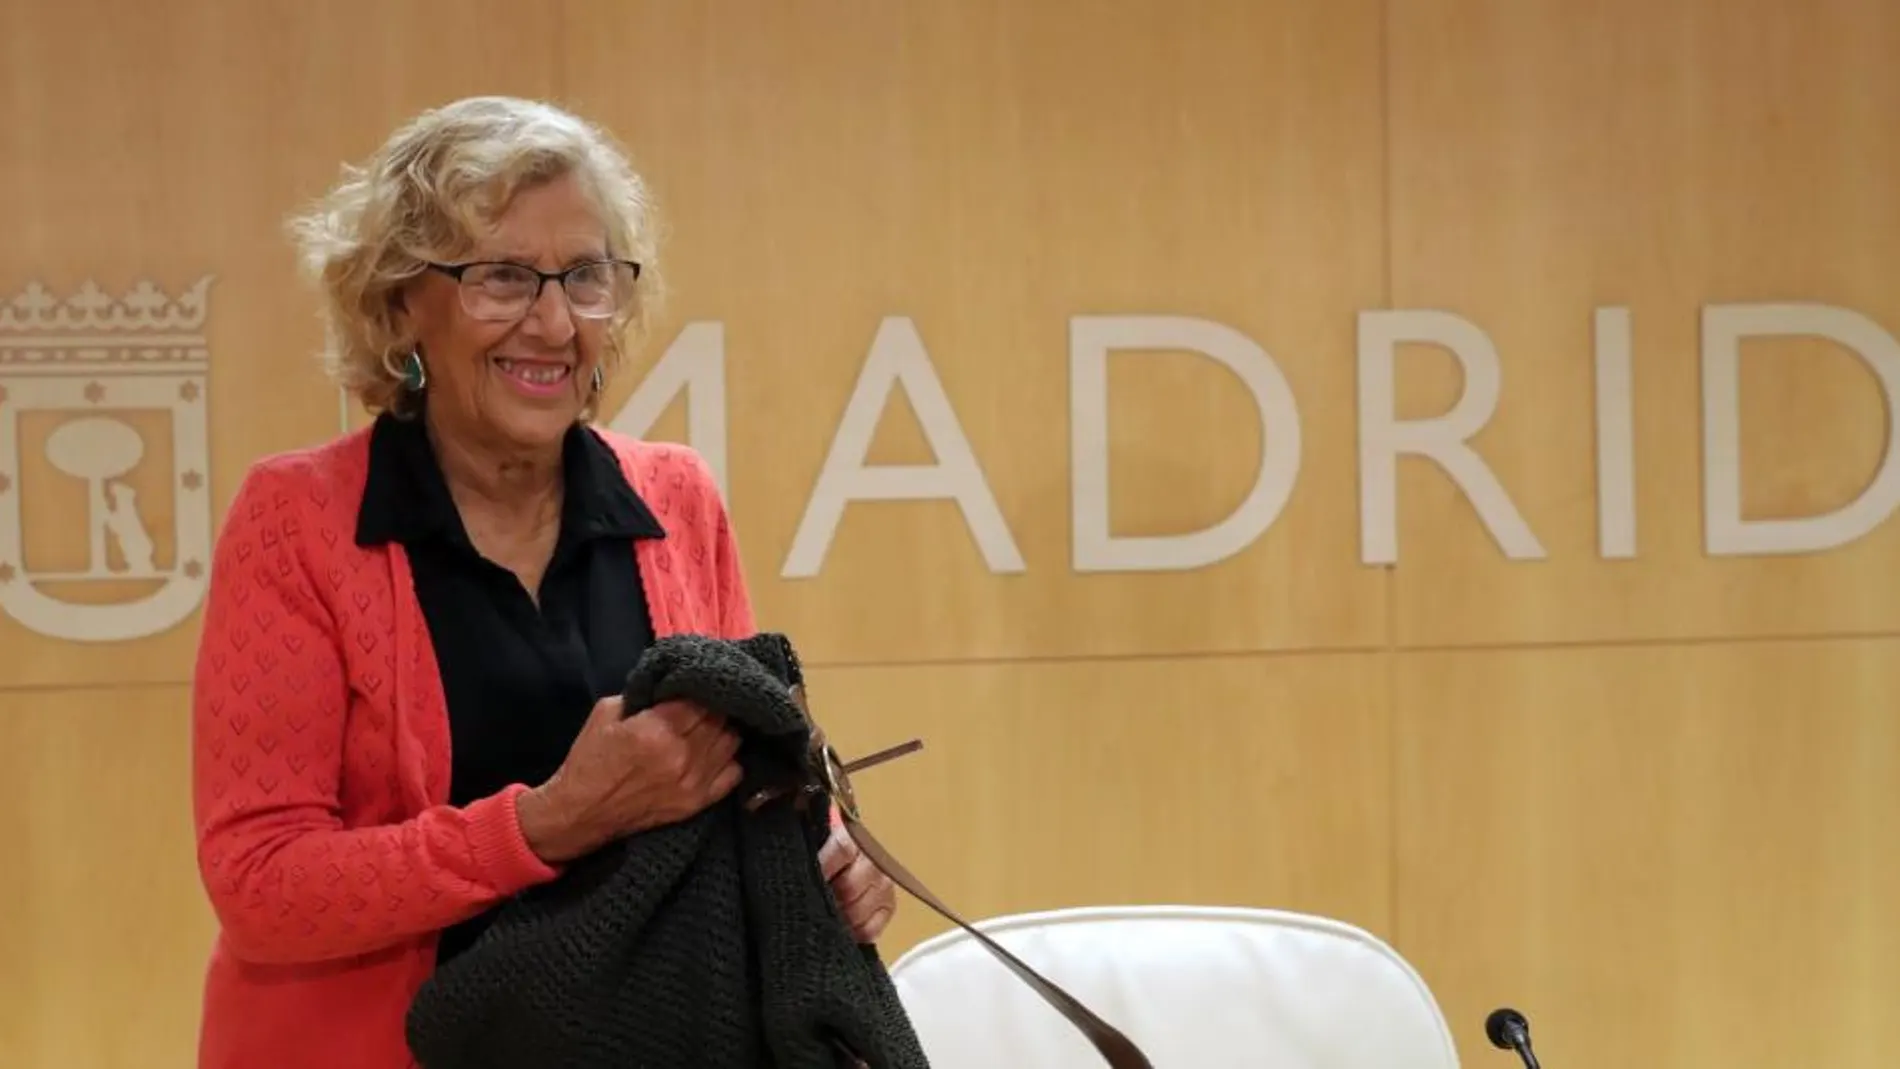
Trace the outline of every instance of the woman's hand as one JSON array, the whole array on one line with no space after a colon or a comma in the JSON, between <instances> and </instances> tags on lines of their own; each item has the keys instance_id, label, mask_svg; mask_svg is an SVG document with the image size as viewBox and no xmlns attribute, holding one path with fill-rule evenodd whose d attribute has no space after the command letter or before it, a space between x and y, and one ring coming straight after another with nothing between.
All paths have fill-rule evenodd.
<instances>
[{"instance_id":1,"label":"woman's hand","mask_svg":"<svg viewBox=\"0 0 1900 1069\"><path fill-rule=\"evenodd\" d=\"M828 839L819 852L820 868L856 939L863 944L874 943L892 919L896 906L895 885L891 878L875 866L844 827L834 824Z\"/></svg>"},{"instance_id":2,"label":"woman's hand","mask_svg":"<svg viewBox=\"0 0 1900 1069\"><path fill-rule=\"evenodd\" d=\"M690 818L729 793L741 780L741 769L734 759L739 741L719 717L685 702L664 702L633 717L623 717L623 700L615 695L596 703L560 770L544 784L520 795L516 811L530 849L551 865L579 858L617 837Z\"/></svg>"}]
</instances>

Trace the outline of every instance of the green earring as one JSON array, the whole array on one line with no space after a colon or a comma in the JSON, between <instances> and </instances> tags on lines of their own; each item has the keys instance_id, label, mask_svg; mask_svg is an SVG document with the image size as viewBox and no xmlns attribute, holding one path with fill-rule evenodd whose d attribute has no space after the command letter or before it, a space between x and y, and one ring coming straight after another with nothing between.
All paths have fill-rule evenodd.
<instances>
[{"instance_id":1,"label":"green earring","mask_svg":"<svg viewBox=\"0 0 1900 1069\"><path fill-rule=\"evenodd\" d=\"M402 381L406 389L412 392L421 392L427 385L427 375L418 351L412 350L405 361L403 367Z\"/></svg>"}]
</instances>

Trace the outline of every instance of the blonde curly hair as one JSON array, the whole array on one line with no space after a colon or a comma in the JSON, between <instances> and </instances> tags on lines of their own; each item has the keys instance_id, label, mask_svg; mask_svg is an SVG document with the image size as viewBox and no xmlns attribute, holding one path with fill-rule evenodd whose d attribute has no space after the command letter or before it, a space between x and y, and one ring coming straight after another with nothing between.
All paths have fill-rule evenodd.
<instances>
[{"instance_id":1,"label":"blonde curly hair","mask_svg":"<svg viewBox=\"0 0 1900 1069\"><path fill-rule=\"evenodd\" d=\"M322 359L331 377L369 411L408 414L413 408L398 367L416 343L398 324L397 291L431 262L452 261L470 252L476 238L505 212L519 191L571 174L577 177L597 204L608 237L608 254L642 264L635 296L610 325L602 373L611 372L624 358L627 342L647 327L658 293L656 214L649 189L619 145L601 128L551 104L509 97L487 96L463 99L423 112L399 128L365 163L345 166L341 181L288 224L304 266L321 291L326 343Z\"/></svg>"}]
</instances>

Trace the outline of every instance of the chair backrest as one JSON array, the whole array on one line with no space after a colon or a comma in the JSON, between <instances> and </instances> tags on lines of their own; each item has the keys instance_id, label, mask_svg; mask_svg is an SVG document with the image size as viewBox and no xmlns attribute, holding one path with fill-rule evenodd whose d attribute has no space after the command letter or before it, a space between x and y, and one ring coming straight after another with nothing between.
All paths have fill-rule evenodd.
<instances>
[{"instance_id":1,"label":"chair backrest","mask_svg":"<svg viewBox=\"0 0 1900 1069\"><path fill-rule=\"evenodd\" d=\"M1437 1002L1414 969L1385 943L1358 928L1330 919L1271 910L1183 906L1086 907L993 918L976 926L1129 1036L1159 1069L1458 1069L1456 1047ZM956 929L918 944L891 965L893 979L935 1069L1092 1069L1104 1063L1076 1030L970 936Z\"/></svg>"}]
</instances>

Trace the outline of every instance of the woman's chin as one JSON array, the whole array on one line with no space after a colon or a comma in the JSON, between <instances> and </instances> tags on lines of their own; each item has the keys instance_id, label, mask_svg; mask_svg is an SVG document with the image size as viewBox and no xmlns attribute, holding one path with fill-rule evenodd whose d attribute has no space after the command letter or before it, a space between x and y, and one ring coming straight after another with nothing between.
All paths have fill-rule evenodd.
<instances>
[{"instance_id":1,"label":"woman's chin","mask_svg":"<svg viewBox=\"0 0 1900 1069\"><path fill-rule=\"evenodd\" d=\"M544 403L531 405L518 404L512 400L489 406L482 421L491 434L519 448L531 450L558 446L580 417L580 406L571 403L552 405Z\"/></svg>"}]
</instances>

